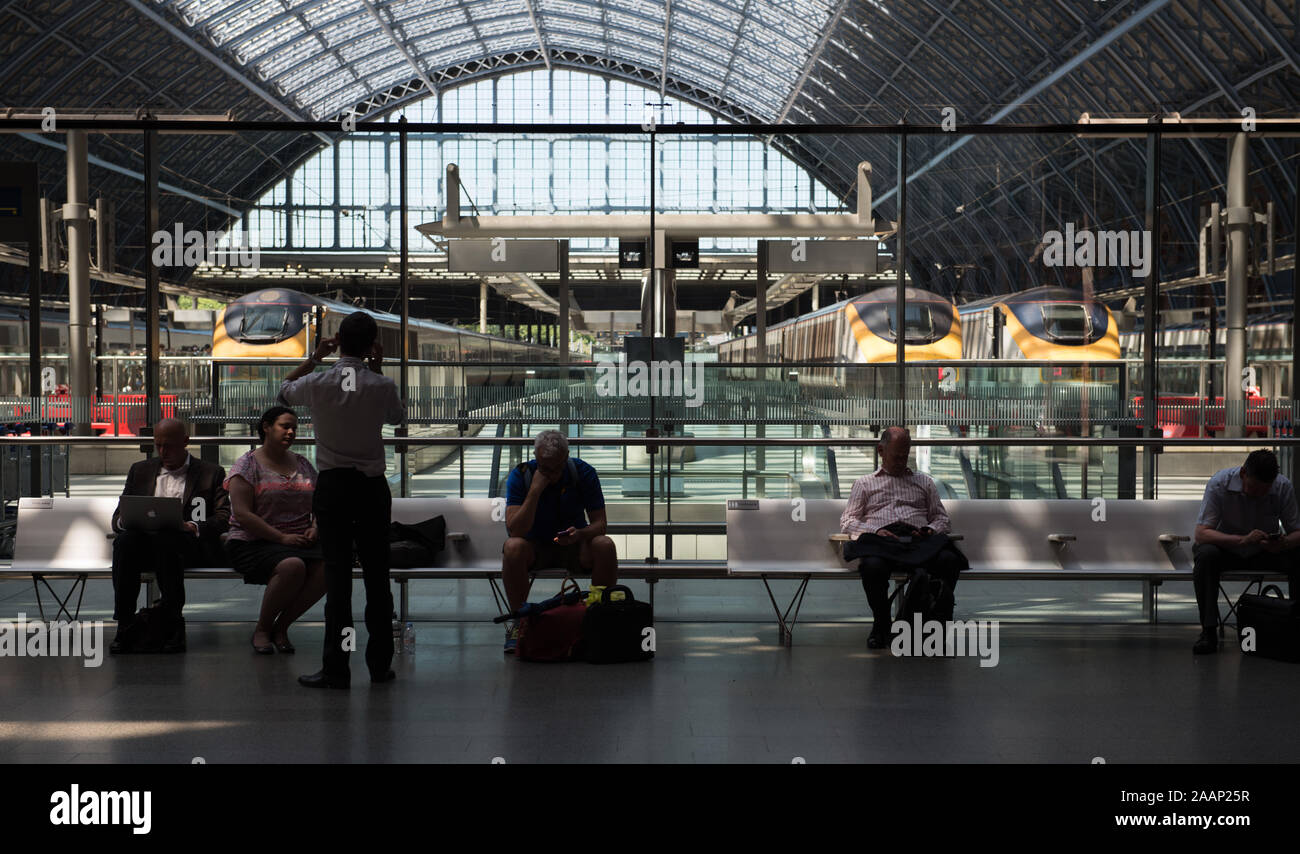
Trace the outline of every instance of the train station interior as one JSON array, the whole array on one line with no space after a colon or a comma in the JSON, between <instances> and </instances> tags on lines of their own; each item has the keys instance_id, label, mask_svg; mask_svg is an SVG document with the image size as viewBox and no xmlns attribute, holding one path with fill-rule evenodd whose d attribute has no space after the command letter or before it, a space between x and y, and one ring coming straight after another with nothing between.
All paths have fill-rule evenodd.
<instances>
[{"instance_id":1,"label":"train station interior","mask_svg":"<svg viewBox=\"0 0 1300 854\"><path fill-rule=\"evenodd\" d=\"M1300 478L1296 262L1300 209L1300 8L1295 0L995 0L983 3L928 0L0 0L0 763L255 763L1195 763L1300 761L1300 744L1282 732L1300 697L1293 664L1253 647L1249 603L1300 573L1300 516L1289 483ZM328 664L325 602L317 596L269 642L260 616L278 589L243 573L222 536L215 559L183 567L183 628L159 649L118 647L126 562L143 575L137 609L176 599L145 558L125 558L115 517L133 465L165 454L163 424L183 424L191 467L244 465L289 374L336 371L339 353L301 368L358 313L374 320L381 366L403 403L400 423L383 426L383 475L395 524L437 523L437 542L414 564L394 545L382 633L368 631L362 565L351 584L355 641L349 690L308 690L298 680ZM597 477L622 600L654 606L639 658L597 665L590 637L568 663L532 661L515 642L506 538L541 431L557 431ZM932 496L900 546L939 537L969 565L951 583L886 572L886 643L864 590L861 530L848 525L852 497L887 478L895 425L908 429L907 478ZM1261 477L1274 516L1256 541L1205 509L1218 488L1247 503ZM318 444L316 408L296 405L292 450L324 473L338 456ZM526 601L539 603L591 574L538 557ZM159 480L140 495L172 503L201 532L231 510L185 504ZM367 680L367 637L392 631L392 681ZM1233 538L1233 561L1198 594L1208 536ZM920 635L932 614L950 630L936 652ZM304 563L309 580L330 572L328 553Z\"/></svg>"}]
</instances>

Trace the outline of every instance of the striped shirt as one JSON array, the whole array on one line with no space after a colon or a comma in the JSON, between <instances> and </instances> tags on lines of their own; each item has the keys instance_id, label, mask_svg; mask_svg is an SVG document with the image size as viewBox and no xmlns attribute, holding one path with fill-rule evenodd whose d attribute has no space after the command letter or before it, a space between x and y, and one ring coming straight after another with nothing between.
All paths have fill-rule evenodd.
<instances>
[{"instance_id":1,"label":"striped shirt","mask_svg":"<svg viewBox=\"0 0 1300 854\"><path fill-rule=\"evenodd\" d=\"M874 532L896 522L901 522L916 528L928 527L939 533L950 533L950 520L940 500L934 482L928 475L912 472L909 468L903 475L893 476L880 469L873 473L862 476L854 484L846 507L841 518L841 530L855 537L865 532Z\"/></svg>"}]
</instances>

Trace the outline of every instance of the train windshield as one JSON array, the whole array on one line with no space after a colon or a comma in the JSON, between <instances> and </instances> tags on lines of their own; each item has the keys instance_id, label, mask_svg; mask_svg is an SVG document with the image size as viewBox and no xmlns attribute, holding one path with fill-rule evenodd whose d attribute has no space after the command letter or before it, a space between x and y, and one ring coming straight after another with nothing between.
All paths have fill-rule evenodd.
<instances>
[{"instance_id":1,"label":"train windshield","mask_svg":"<svg viewBox=\"0 0 1300 854\"><path fill-rule=\"evenodd\" d=\"M904 317L905 326L904 333L904 342L922 344L931 342L935 340L933 318L930 305L924 304L910 304L905 306ZM895 305L890 305L886 308L891 340L897 340L896 323L897 313Z\"/></svg>"},{"instance_id":2,"label":"train windshield","mask_svg":"<svg viewBox=\"0 0 1300 854\"><path fill-rule=\"evenodd\" d=\"M1085 344L1091 339L1091 320L1086 306L1079 304L1057 303L1041 306L1044 334L1055 342L1066 344Z\"/></svg>"},{"instance_id":3,"label":"train windshield","mask_svg":"<svg viewBox=\"0 0 1300 854\"><path fill-rule=\"evenodd\" d=\"M266 340L277 341L284 338L289 319L289 310L286 306L266 305L250 305L245 307L239 331L239 337L244 340Z\"/></svg>"}]
</instances>

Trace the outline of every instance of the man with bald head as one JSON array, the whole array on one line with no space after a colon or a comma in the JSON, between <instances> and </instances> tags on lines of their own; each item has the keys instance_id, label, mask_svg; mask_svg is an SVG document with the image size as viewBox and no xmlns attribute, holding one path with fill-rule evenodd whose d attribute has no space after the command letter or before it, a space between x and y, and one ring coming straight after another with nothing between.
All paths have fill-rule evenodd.
<instances>
[{"instance_id":1,"label":"man with bald head","mask_svg":"<svg viewBox=\"0 0 1300 854\"><path fill-rule=\"evenodd\" d=\"M186 451L189 436L183 421L168 417L154 425L153 440L157 455L131 465L122 496L150 496L179 499L184 522L181 529L147 532L123 529L119 509L114 513L113 576L117 634L109 649L114 654L145 651L182 652L186 648L182 612L184 601L183 574L186 567L227 565L219 536L228 529L231 505L223 484L225 473L222 466L194 458ZM159 650L141 648L138 633L130 631L136 619L141 573L153 571L160 590L159 612L173 628Z\"/></svg>"},{"instance_id":2,"label":"man with bald head","mask_svg":"<svg viewBox=\"0 0 1300 854\"><path fill-rule=\"evenodd\" d=\"M907 466L912 437L904 426L891 426L881 433L877 447L881 466L876 472L862 476L855 482L841 521L842 531L857 538L845 547L845 560L860 558L859 571L875 623L867 644L871 649L888 647L891 623L888 583L893 572L907 572L914 579L908 593L931 590L931 582L940 582L934 616L938 620L951 620L958 573L969 566L966 559L949 540L950 522L931 477L913 471Z\"/></svg>"}]
</instances>

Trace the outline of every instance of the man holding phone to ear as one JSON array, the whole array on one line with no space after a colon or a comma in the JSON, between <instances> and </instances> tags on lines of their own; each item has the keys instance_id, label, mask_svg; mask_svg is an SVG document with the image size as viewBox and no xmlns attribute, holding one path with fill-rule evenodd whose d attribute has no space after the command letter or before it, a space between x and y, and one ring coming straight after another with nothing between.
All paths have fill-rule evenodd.
<instances>
[{"instance_id":1,"label":"man holding phone to ear","mask_svg":"<svg viewBox=\"0 0 1300 854\"><path fill-rule=\"evenodd\" d=\"M1290 596L1295 596L1300 578L1300 512L1292 483L1279 473L1279 463L1272 451L1258 450L1250 454L1242 466L1219 471L1208 481L1194 535L1194 583L1203 631L1194 646L1194 654L1209 654L1217 652L1219 613L1218 607L1219 581L1223 572L1240 571L1279 572L1288 575Z\"/></svg>"},{"instance_id":2,"label":"man holding phone to ear","mask_svg":"<svg viewBox=\"0 0 1300 854\"><path fill-rule=\"evenodd\" d=\"M535 459L518 465L508 476L506 487L506 525L509 536L503 547L503 579L510 612L523 605L529 589L529 574L538 569L561 567L573 574L591 573L593 586L610 586L617 583L617 555L614 543L606 534L606 515L603 494L596 470L583 460L569 457L567 437L556 430L545 430L535 438ZM516 651L517 627L508 623L505 651L508 655Z\"/></svg>"}]
</instances>

